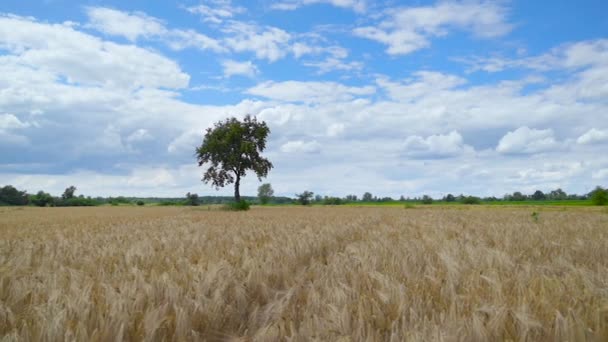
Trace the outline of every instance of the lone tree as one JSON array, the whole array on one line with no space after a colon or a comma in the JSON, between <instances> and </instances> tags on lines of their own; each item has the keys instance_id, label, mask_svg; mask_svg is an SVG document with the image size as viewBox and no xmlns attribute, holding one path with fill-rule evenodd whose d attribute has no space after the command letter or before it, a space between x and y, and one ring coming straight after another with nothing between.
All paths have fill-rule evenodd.
<instances>
[{"instance_id":1,"label":"lone tree","mask_svg":"<svg viewBox=\"0 0 608 342\"><path fill-rule=\"evenodd\" d=\"M240 194L239 190L241 178L245 176L247 170L253 170L261 182L261 177L266 177L273 165L268 159L264 158L259 154L266 148L266 140L270 130L264 121L259 122L248 114L242 122L233 117L216 123L213 128L208 128L201 146L196 149L196 154L199 166L210 164L202 179L204 183L210 183L218 189L234 182L234 193L235 201L240 202Z\"/></svg>"},{"instance_id":2,"label":"lone tree","mask_svg":"<svg viewBox=\"0 0 608 342\"><path fill-rule=\"evenodd\" d=\"M265 204L269 203L270 199L272 198L274 194L274 190L272 188L270 183L266 183L261 185L258 189L258 196L260 203L265 205Z\"/></svg>"},{"instance_id":3,"label":"lone tree","mask_svg":"<svg viewBox=\"0 0 608 342\"><path fill-rule=\"evenodd\" d=\"M308 205L311 203L311 199L313 198L314 193L309 191L304 191L303 193L294 195L297 197L297 202L301 204L302 205Z\"/></svg>"},{"instance_id":4,"label":"lone tree","mask_svg":"<svg viewBox=\"0 0 608 342\"><path fill-rule=\"evenodd\" d=\"M67 200L67 199L71 199L75 197L74 194L77 189L75 186L71 186L67 188L66 188L63 194L62 195L62 199Z\"/></svg>"},{"instance_id":5,"label":"lone tree","mask_svg":"<svg viewBox=\"0 0 608 342\"><path fill-rule=\"evenodd\" d=\"M186 199L185 201L186 205L193 206L198 206L199 204L199 198L198 194L188 192L186 195Z\"/></svg>"}]
</instances>

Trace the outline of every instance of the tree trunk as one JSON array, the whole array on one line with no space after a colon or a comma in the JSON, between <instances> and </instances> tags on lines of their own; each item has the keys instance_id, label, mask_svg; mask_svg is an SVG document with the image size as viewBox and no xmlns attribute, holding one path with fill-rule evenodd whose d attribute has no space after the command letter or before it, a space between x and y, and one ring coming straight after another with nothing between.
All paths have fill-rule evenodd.
<instances>
[{"instance_id":1,"label":"tree trunk","mask_svg":"<svg viewBox=\"0 0 608 342\"><path fill-rule=\"evenodd\" d=\"M239 189L240 183L240 175L237 174L235 184L235 188L234 192L235 200L236 202L240 202L241 198L240 197L240 193Z\"/></svg>"}]
</instances>

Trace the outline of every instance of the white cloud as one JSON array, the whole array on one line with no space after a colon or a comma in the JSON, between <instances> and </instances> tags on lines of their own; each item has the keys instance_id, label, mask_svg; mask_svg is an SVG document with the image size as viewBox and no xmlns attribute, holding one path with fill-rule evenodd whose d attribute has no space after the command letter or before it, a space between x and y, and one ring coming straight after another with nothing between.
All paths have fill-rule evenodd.
<instances>
[{"instance_id":1,"label":"white cloud","mask_svg":"<svg viewBox=\"0 0 608 342\"><path fill-rule=\"evenodd\" d=\"M316 140L311 141L307 141L297 140L295 141L290 141L286 143L281 146L281 151L285 153L316 153L320 152L321 146Z\"/></svg>"},{"instance_id":2,"label":"white cloud","mask_svg":"<svg viewBox=\"0 0 608 342\"><path fill-rule=\"evenodd\" d=\"M216 52L221 52L225 50L217 40L192 30L168 29L163 21L140 12L134 12L130 13L103 7L88 7L87 12L89 19L88 26L101 32L109 35L122 36L133 42L141 38L148 39L156 39L164 42L173 49L178 50L184 49L190 47L202 50L210 50Z\"/></svg>"},{"instance_id":3,"label":"white cloud","mask_svg":"<svg viewBox=\"0 0 608 342\"><path fill-rule=\"evenodd\" d=\"M171 141L167 148L167 151L172 154L185 153L194 153L195 148L202 142L202 138L205 132L201 129L202 130L187 130Z\"/></svg>"},{"instance_id":4,"label":"white cloud","mask_svg":"<svg viewBox=\"0 0 608 342\"><path fill-rule=\"evenodd\" d=\"M414 51L430 46L430 38L448 35L448 30L453 28L467 30L479 37L486 38L501 36L509 32L512 27L506 21L507 10L499 3L487 1L472 1L464 2L448 1L439 3L433 6L417 7L408 7L389 10L385 19L377 26L369 26L356 28L353 33L358 36L380 42L388 46L387 51L390 55L408 54Z\"/></svg>"},{"instance_id":5,"label":"white cloud","mask_svg":"<svg viewBox=\"0 0 608 342\"><path fill-rule=\"evenodd\" d=\"M156 53L131 45L122 45L106 41L78 31L71 27L59 24L45 24L21 17L9 16L0 16L0 44L12 55L0 57L0 68L8 67L10 75L16 72L37 73L34 78L47 80L63 77L70 83L79 83L89 85L128 88L151 87L183 88L188 85L189 77L175 62ZM23 79L18 77L9 82L13 85ZM90 61L97 61L93 65Z\"/></svg>"},{"instance_id":6,"label":"white cloud","mask_svg":"<svg viewBox=\"0 0 608 342\"><path fill-rule=\"evenodd\" d=\"M167 30L164 23L160 20L146 15L145 13L139 12L128 13L108 8L100 7L90 7L86 9L89 20L89 27L109 35L123 36L134 43L139 37L149 38L166 34Z\"/></svg>"},{"instance_id":7,"label":"white cloud","mask_svg":"<svg viewBox=\"0 0 608 342\"><path fill-rule=\"evenodd\" d=\"M267 81L247 90L249 94L265 97L271 99L292 102L327 102L348 100L354 97L370 95L375 92L375 88L370 86L360 87L350 87L334 82L303 82L295 81L277 82Z\"/></svg>"},{"instance_id":8,"label":"white cloud","mask_svg":"<svg viewBox=\"0 0 608 342\"><path fill-rule=\"evenodd\" d=\"M592 178L598 180L608 180L608 168L604 168L606 169L601 169L593 172L592 174Z\"/></svg>"},{"instance_id":9,"label":"white cloud","mask_svg":"<svg viewBox=\"0 0 608 342\"><path fill-rule=\"evenodd\" d=\"M462 136L457 131L453 131L444 135L440 134L436 135L432 135L425 138L416 135L408 137L403 144L403 148L405 155L416 158L441 158L458 156L463 153L472 151L471 147L464 144Z\"/></svg>"},{"instance_id":10,"label":"white cloud","mask_svg":"<svg viewBox=\"0 0 608 342\"><path fill-rule=\"evenodd\" d=\"M356 12L364 12L367 7L367 1L363 0L288 0L286 1L279 2L271 5L271 8L278 10L288 10L286 11L294 10L303 6L315 4L327 4L332 5L338 7L350 9Z\"/></svg>"},{"instance_id":11,"label":"white cloud","mask_svg":"<svg viewBox=\"0 0 608 342\"><path fill-rule=\"evenodd\" d=\"M234 51L239 52L251 52L255 54L258 59L265 59L271 62L274 62L286 56L289 51L289 43L292 37L289 33L279 28L268 26L261 26L235 21L231 21L222 29L228 36L224 38L224 43Z\"/></svg>"},{"instance_id":12,"label":"white cloud","mask_svg":"<svg viewBox=\"0 0 608 342\"><path fill-rule=\"evenodd\" d=\"M466 80L460 77L452 75L448 75L437 72L429 71L419 71L414 73L415 78L406 80L406 82L393 82L385 78L380 78L377 80L377 84L386 90L391 98L404 101L420 98L432 92L438 92L451 89L466 83Z\"/></svg>"},{"instance_id":13,"label":"white cloud","mask_svg":"<svg viewBox=\"0 0 608 342\"><path fill-rule=\"evenodd\" d=\"M345 127L346 127L344 123L335 123L328 126L326 134L330 137L335 137L340 135L345 131Z\"/></svg>"},{"instance_id":14,"label":"white cloud","mask_svg":"<svg viewBox=\"0 0 608 342\"><path fill-rule=\"evenodd\" d=\"M603 143L608 142L608 130L599 130L595 128L592 128L577 139L577 143L580 144L592 144Z\"/></svg>"},{"instance_id":15,"label":"white cloud","mask_svg":"<svg viewBox=\"0 0 608 342\"><path fill-rule=\"evenodd\" d=\"M316 62L306 62L302 64L306 66L317 68L319 74L324 74L329 72L340 71L357 71L363 69L363 62L353 61L348 62L343 60L331 57L328 58L322 61Z\"/></svg>"},{"instance_id":16,"label":"white cloud","mask_svg":"<svg viewBox=\"0 0 608 342\"><path fill-rule=\"evenodd\" d=\"M560 69L575 69L585 67L604 67L608 66L608 39L598 39L560 45L541 55L511 59L500 57L478 57L462 58L456 59L471 66L469 71L476 71L497 72L513 68L530 69L540 71L546 71Z\"/></svg>"},{"instance_id":17,"label":"white cloud","mask_svg":"<svg viewBox=\"0 0 608 342\"><path fill-rule=\"evenodd\" d=\"M141 128L134 131L126 138L126 142L131 143L138 143L153 139L153 136L145 129Z\"/></svg>"},{"instance_id":18,"label":"white cloud","mask_svg":"<svg viewBox=\"0 0 608 342\"><path fill-rule=\"evenodd\" d=\"M245 61L241 62L232 60L224 60L222 63L224 77L228 78L235 75L239 75L249 77L253 77L260 72L257 67L250 61Z\"/></svg>"},{"instance_id":19,"label":"white cloud","mask_svg":"<svg viewBox=\"0 0 608 342\"><path fill-rule=\"evenodd\" d=\"M203 22L215 24L220 24L226 20L234 17L235 15L243 13L247 11L244 7L234 6L230 0L211 0L196 6L186 8L189 12L201 15Z\"/></svg>"},{"instance_id":20,"label":"white cloud","mask_svg":"<svg viewBox=\"0 0 608 342\"><path fill-rule=\"evenodd\" d=\"M20 120L15 115L11 114L0 114L0 131L7 131L13 129L17 129L29 127L30 125L29 123L25 123Z\"/></svg>"},{"instance_id":21,"label":"white cloud","mask_svg":"<svg viewBox=\"0 0 608 342\"><path fill-rule=\"evenodd\" d=\"M545 152L555 150L560 146L554 137L553 131L549 129L540 130L536 129L531 129L525 126L523 126L511 132L502 137L496 149L498 152L506 154L525 154Z\"/></svg>"}]
</instances>

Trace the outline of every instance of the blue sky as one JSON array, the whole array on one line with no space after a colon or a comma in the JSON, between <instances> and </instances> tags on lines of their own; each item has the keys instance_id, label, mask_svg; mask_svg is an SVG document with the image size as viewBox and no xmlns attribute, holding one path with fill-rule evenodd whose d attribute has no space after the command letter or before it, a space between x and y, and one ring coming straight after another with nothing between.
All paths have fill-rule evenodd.
<instances>
[{"instance_id":1,"label":"blue sky","mask_svg":"<svg viewBox=\"0 0 608 342\"><path fill-rule=\"evenodd\" d=\"M364 0L206 1L30 1L4 0L0 6L0 184L12 184L32 192L42 189L58 194L72 183L86 195L180 196L191 191L202 195L231 194L232 188L218 191L200 182L202 169L197 167L193 153L207 127L227 117L251 114L268 123L272 131L266 154L275 165L268 179L277 194L290 196L307 189L323 195L345 196L369 191L378 196L467 194L500 196L507 192L562 189L581 194L598 185L608 185L608 26L606 1L368 1ZM253 195L260 184L254 176L247 176L241 193Z\"/></svg>"}]
</instances>

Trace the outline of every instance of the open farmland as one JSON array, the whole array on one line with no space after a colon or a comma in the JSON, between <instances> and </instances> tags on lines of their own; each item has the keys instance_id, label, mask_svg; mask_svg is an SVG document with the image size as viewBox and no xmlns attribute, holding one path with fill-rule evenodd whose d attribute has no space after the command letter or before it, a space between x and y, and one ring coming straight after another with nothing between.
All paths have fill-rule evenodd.
<instances>
[{"instance_id":1,"label":"open farmland","mask_svg":"<svg viewBox=\"0 0 608 342\"><path fill-rule=\"evenodd\" d=\"M131 340L248 340L411 341L512 340L608 341L608 214L603 210L570 208L558 210L543 209L535 219L530 208L438 207L409 209L373 207L350 208L296 207L256 208L248 212L226 212L202 208L103 207L97 208L0 208L0 340L47 341L79 340L86 341Z\"/></svg>"}]
</instances>

